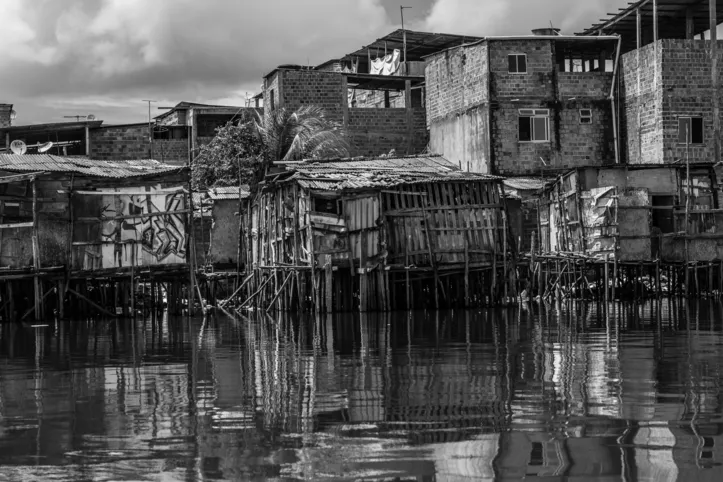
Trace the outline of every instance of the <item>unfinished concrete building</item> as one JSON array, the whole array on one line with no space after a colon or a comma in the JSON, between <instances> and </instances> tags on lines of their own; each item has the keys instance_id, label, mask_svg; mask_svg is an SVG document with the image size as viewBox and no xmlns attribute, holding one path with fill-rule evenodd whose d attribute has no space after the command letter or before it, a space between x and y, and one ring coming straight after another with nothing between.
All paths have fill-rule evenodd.
<instances>
[{"instance_id":1,"label":"unfinished concrete building","mask_svg":"<svg viewBox=\"0 0 723 482\"><path fill-rule=\"evenodd\" d=\"M430 151L440 154L470 171L505 175L554 174L573 167L614 163L616 159L615 138L615 121L611 100L618 46L617 37L606 36L588 37L562 36L554 29L539 29L532 36L509 37L489 37L431 55L426 60L426 94L427 122L430 132Z\"/></svg>"},{"instance_id":2,"label":"unfinished concrete building","mask_svg":"<svg viewBox=\"0 0 723 482\"><path fill-rule=\"evenodd\" d=\"M406 43L403 31L397 30L353 52L313 67L290 65L280 66L265 76L263 86L263 104L267 112L279 107L295 109L305 105L317 105L324 108L328 117L341 123L350 141L352 156L375 156L387 154L393 151L398 155L413 155L424 151L429 145L424 100L425 81L424 72L425 56L478 38L446 34L406 31Z\"/></svg>"},{"instance_id":3,"label":"unfinished concrete building","mask_svg":"<svg viewBox=\"0 0 723 482\"><path fill-rule=\"evenodd\" d=\"M581 33L592 38L598 35L620 35L622 52L619 102L617 106L621 115L623 160L631 164L653 164L691 161L720 162L720 133L721 75L723 46L717 39L716 26L723 21L723 0L642 0L631 4L625 9Z\"/></svg>"}]
</instances>

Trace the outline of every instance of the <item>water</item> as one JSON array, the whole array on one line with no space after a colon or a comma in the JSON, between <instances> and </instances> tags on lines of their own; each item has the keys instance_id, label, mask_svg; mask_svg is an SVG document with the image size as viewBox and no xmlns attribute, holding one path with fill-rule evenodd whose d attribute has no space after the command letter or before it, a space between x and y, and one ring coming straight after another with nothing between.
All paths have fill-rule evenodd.
<instances>
[{"instance_id":1,"label":"water","mask_svg":"<svg viewBox=\"0 0 723 482\"><path fill-rule=\"evenodd\" d=\"M207 320L111 321L52 323L44 327L10 324L0 326L0 480L494 480L723 480L723 394L720 389L723 334L723 303L702 301L600 306L579 304L512 310L323 317L318 320L253 316L249 319L212 318Z\"/></svg>"}]
</instances>

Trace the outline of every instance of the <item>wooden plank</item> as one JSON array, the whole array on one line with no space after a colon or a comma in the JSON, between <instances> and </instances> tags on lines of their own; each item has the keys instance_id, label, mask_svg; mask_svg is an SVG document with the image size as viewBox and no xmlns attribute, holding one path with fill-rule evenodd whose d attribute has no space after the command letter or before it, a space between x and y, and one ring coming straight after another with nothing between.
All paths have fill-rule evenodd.
<instances>
[{"instance_id":1,"label":"wooden plank","mask_svg":"<svg viewBox=\"0 0 723 482\"><path fill-rule=\"evenodd\" d=\"M38 176L42 175L47 174L47 172L40 172L31 173L25 174L13 175L0 177L0 184L4 184L18 182L23 182L33 180Z\"/></svg>"},{"instance_id":2,"label":"wooden plank","mask_svg":"<svg viewBox=\"0 0 723 482\"><path fill-rule=\"evenodd\" d=\"M185 188L181 187L171 188L158 189L151 191L129 191L123 192L115 191L93 190L79 190L73 191L74 194L83 195L117 196L136 196L159 195L183 192L187 194L188 192ZM58 190L58 194L68 194L69 190Z\"/></svg>"},{"instance_id":3,"label":"wooden plank","mask_svg":"<svg viewBox=\"0 0 723 482\"><path fill-rule=\"evenodd\" d=\"M163 212L157 212L140 214L130 215L126 215L111 217L78 217L75 221L79 223L88 223L112 221L119 220L154 217L179 214L187 214L190 212L187 208L182 210L178 210Z\"/></svg>"},{"instance_id":4,"label":"wooden plank","mask_svg":"<svg viewBox=\"0 0 723 482\"><path fill-rule=\"evenodd\" d=\"M0 229L9 229L34 227L34 223L35 222L31 221L30 222L16 223L8 223L0 224Z\"/></svg>"}]
</instances>

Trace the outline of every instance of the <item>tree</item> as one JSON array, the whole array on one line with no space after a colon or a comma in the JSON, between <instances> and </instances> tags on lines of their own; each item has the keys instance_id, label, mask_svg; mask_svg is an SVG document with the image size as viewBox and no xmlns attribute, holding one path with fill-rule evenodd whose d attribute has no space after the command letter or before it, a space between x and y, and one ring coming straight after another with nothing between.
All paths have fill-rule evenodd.
<instances>
[{"instance_id":1,"label":"tree","mask_svg":"<svg viewBox=\"0 0 723 482\"><path fill-rule=\"evenodd\" d=\"M280 160L297 160L310 158L339 157L349 156L349 147L344 136L341 124L327 118L323 108L316 106L305 106L293 111L280 107L263 116L257 116L256 128L266 149L266 159L268 163Z\"/></svg>"},{"instance_id":2,"label":"tree","mask_svg":"<svg viewBox=\"0 0 723 482\"><path fill-rule=\"evenodd\" d=\"M243 118L237 123L230 122L216 130L216 135L209 144L202 146L197 157L193 160L192 173L192 181L194 189L204 189L217 185L225 186L252 183L255 174L263 163L265 149L251 119Z\"/></svg>"},{"instance_id":3,"label":"tree","mask_svg":"<svg viewBox=\"0 0 723 482\"><path fill-rule=\"evenodd\" d=\"M345 157L349 155L349 149L340 124L327 118L323 109L315 106L304 106L295 111L283 108L278 108L266 114L257 114L255 118L244 116L236 123L230 123L216 130L216 136L209 144L202 147L193 165L192 181L195 189L202 189L218 185L228 185L249 184L252 188L263 179L269 168L275 161L331 157Z\"/></svg>"}]
</instances>

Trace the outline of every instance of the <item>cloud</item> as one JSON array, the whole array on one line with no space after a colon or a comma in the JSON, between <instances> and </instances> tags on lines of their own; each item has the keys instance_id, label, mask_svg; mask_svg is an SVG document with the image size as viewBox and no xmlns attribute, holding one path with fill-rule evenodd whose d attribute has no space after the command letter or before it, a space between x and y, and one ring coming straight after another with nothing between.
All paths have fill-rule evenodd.
<instances>
[{"instance_id":1,"label":"cloud","mask_svg":"<svg viewBox=\"0 0 723 482\"><path fill-rule=\"evenodd\" d=\"M62 116L92 113L108 122L131 122L146 119L147 107L141 99L157 99L162 106L183 100L242 104L247 92L258 92L263 75L278 65L288 63L314 65L354 50L399 26L399 0L39 0L0 0L0 18L4 19L0 35L4 61L0 66L0 102L15 103L19 123L62 121ZM528 34L531 28L546 26L550 20L567 34L578 31L621 4L620 0L414 0L413 9L405 12L409 28L480 36Z\"/></svg>"},{"instance_id":2,"label":"cloud","mask_svg":"<svg viewBox=\"0 0 723 482\"><path fill-rule=\"evenodd\" d=\"M547 27L551 23L565 34L572 34L589 26L609 11L614 11L625 3L620 0L514 0L436 0L423 24L426 30L482 36L507 35L528 35L532 29Z\"/></svg>"},{"instance_id":3,"label":"cloud","mask_svg":"<svg viewBox=\"0 0 723 482\"><path fill-rule=\"evenodd\" d=\"M183 100L208 102L212 99L235 99L241 103L246 91L258 91L263 75L279 64L288 63L316 64L354 49L392 28L380 0L274 0L263 1L195 0L39 0L35 1L1 0L0 16L10 28L0 29L0 45L4 46L6 59L0 71L0 83L3 87L1 102L15 103L19 122L47 122L58 118L62 106L74 99L93 107L93 99L106 98L106 104L96 102L97 114L108 121L130 121L144 111L140 99L153 98L168 104ZM132 112L108 104L139 104Z\"/></svg>"}]
</instances>

